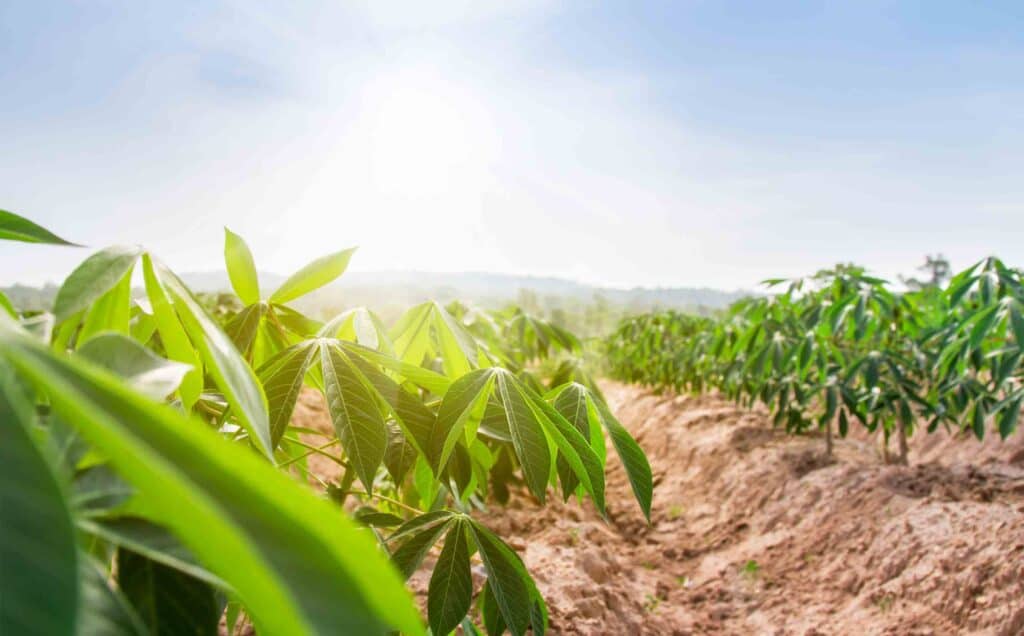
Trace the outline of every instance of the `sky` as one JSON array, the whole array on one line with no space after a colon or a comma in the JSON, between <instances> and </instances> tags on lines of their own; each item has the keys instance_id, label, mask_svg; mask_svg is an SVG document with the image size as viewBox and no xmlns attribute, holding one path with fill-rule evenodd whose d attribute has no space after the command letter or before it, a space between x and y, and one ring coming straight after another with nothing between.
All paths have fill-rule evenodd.
<instances>
[{"instance_id":1,"label":"sky","mask_svg":"<svg viewBox=\"0 0 1024 636\"><path fill-rule=\"evenodd\" d=\"M750 289L767 276L801 276L837 262L856 262L887 278L913 271L927 253L943 252L957 268L994 253L1013 265L1024 265L1024 8L1020 0L983 2L598 2L542 0L329 1L277 2L258 0L156 2L17 0L0 6L0 207L29 217L71 240L93 246L141 243L179 273L222 269L223 226L247 238L260 270L288 274L315 256L358 244L352 270L481 271L563 277L606 286L703 286ZM0 247L0 283L60 281L88 251L3 243Z\"/></svg>"}]
</instances>

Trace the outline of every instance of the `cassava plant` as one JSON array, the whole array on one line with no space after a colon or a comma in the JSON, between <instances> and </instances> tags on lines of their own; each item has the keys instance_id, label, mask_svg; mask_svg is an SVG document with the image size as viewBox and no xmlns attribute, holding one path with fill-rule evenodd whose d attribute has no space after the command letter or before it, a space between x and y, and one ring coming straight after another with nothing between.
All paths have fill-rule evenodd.
<instances>
[{"instance_id":1,"label":"cassava plant","mask_svg":"<svg viewBox=\"0 0 1024 636\"><path fill-rule=\"evenodd\" d=\"M881 434L886 455L892 435L898 440L897 462L907 463L908 437L922 425L931 433L940 425L969 430L981 440L991 421L1003 439L1015 431L1024 397L1024 281L1020 272L991 257L954 276L945 290L933 285L903 292L892 291L887 283L854 266L841 265L804 279L765 281L779 292L738 302L717 318L709 319L672 312L644 315L624 320L605 343L613 375L624 380L677 391L701 392L712 388L748 406L758 401L770 407L775 424L795 434L821 428L830 455L834 432L846 436L851 420Z\"/></svg>"},{"instance_id":2,"label":"cassava plant","mask_svg":"<svg viewBox=\"0 0 1024 636\"><path fill-rule=\"evenodd\" d=\"M429 302L411 309L389 330L369 309L350 310L321 325L287 304L341 276L353 251L348 249L313 261L264 299L249 249L239 236L226 231L225 260L239 309L223 302L213 317L183 282L154 255L140 247L113 247L95 252L68 276L58 292L53 314L26 317L0 295L0 510L0 634L81 634L217 633L220 620L231 630L243 619L265 634L424 633L423 622L404 583L436 543L441 546L428 588L426 622L433 634L463 633L545 633L548 609L517 554L473 516L489 499L504 500L519 480L541 504L555 485L565 498L585 495L604 514L605 437L619 455L644 514L649 517L653 478L644 453L613 415L588 374L568 358L553 381L544 382L530 362L579 344L568 332L515 312L489 315L496 331L481 334L466 315ZM332 433L296 426L291 416L302 390L322 392L331 418ZM0 238L70 246L69 242L13 213L0 212ZM306 459L312 455L326 456L344 469L337 482L314 473ZM482 589L475 591L469 569L477 558L487 576Z\"/></svg>"}]
</instances>

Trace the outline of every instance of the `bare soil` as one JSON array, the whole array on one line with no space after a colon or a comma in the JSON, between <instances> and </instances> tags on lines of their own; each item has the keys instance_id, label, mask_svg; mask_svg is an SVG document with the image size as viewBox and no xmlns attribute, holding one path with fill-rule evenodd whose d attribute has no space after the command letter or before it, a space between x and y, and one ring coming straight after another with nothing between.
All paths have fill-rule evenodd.
<instances>
[{"instance_id":1,"label":"bare soil","mask_svg":"<svg viewBox=\"0 0 1024 636\"><path fill-rule=\"evenodd\" d=\"M863 436L836 440L834 458L824 459L824 438L787 435L773 429L765 413L743 409L718 397L657 395L639 388L610 383L604 386L610 405L648 454L656 481L651 525L647 524L634 501L624 471L611 456L607 483L610 522L602 521L589 502L550 503L543 508L520 489L505 508L495 505L479 517L521 553L550 607L553 634L984 634L1015 635L1024 633L1024 438L1018 434L1005 443L940 433L912 438L909 468L883 464L877 444ZM305 393L295 415L300 425L323 427L327 416L315 393ZM412 580L414 590L423 595L429 575L421 571Z\"/></svg>"}]
</instances>

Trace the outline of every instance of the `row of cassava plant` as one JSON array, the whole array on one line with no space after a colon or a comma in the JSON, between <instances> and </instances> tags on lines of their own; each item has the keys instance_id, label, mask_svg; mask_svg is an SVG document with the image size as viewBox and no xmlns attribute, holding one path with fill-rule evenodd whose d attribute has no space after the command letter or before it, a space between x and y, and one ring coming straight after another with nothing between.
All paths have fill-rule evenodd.
<instances>
[{"instance_id":1,"label":"row of cassava plant","mask_svg":"<svg viewBox=\"0 0 1024 636\"><path fill-rule=\"evenodd\" d=\"M565 497L588 497L603 515L606 438L621 458L643 513L649 516L653 479L643 451L616 419L588 375L573 361L580 345L571 333L518 311L488 313L430 303L411 308L395 325L385 326L369 308L353 309L321 324L290 307L291 302L341 276L355 250L347 249L314 261L269 293L260 286L251 252L242 238L228 231L225 238L225 263L238 302L219 303L212 314L157 256L138 246L103 248L85 259L61 285L52 313L23 315L0 295L0 634L216 634L222 620L230 631L247 620L262 634L423 633L426 628L404 583L436 544L441 547L430 577L425 619L431 633L544 633L548 625L545 602L517 554L473 515L490 501L507 499L511 484L521 484L542 504L553 487ZM323 392L333 426L331 434L295 426L291 416L303 389ZM69 242L14 213L0 211L0 239L71 246ZM341 466L342 478L330 481L312 470L311 455L324 456ZM538 359L561 359L551 378L538 374ZM477 559L487 577L481 589L474 587L470 564Z\"/></svg>"},{"instance_id":2,"label":"row of cassava plant","mask_svg":"<svg viewBox=\"0 0 1024 636\"><path fill-rule=\"evenodd\" d=\"M844 437L853 421L882 434L887 455L891 436L898 441L898 461L907 462L907 437L921 426L931 433L940 426L970 429L980 440L992 425L1004 439L1015 430L1024 396L1024 280L1020 270L1010 268L996 258L988 258L953 276L946 288L929 284L916 291L900 292L855 266L841 265L798 280L766 280L772 294L741 300L715 319L668 311L625 319L605 343L613 375L623 380L677 391L700 392L713 389L748 406L760 401L771 409L775 424L793 432L822 429L831 454L834 429Z\"/></svg>"}]
</instances>

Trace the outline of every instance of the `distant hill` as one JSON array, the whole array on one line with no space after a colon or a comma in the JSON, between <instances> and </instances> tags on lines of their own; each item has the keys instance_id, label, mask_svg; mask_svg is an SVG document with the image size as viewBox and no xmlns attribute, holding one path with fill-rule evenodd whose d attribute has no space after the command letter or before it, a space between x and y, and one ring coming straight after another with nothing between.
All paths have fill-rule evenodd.
<instances>
[{"instance_id":1,"label":"distant hill","mask_svg":"<svg viewBox=\"0 0 1024 636\"><path fill-rule=\"evenodd\" d=\"M329 311L365 304L374 308L403 308L430 299L445 301L459 299L490 307L499 306L512 302L536 302L545 306L565 304L582 305L599 302L638 312L656 308L673 308L702 311L722 308L751 292L686 287L658 288L638 287L627 289L594 286L559 278L473 272L445 273L392 271L388 272L348 272L338 281L312 294L300 303L305 309ZM20 285L1 289L16 306L28 309L45 309L51 307L58 287L52 285L36 288ZM180 276L194 291L205 292L230 291L230 284L225 272L190 272ZM286 277L271 273L260 273L260 284L266 293L277 287Z\"/></svg>"},{"instance_id":2,"label":"distant hill","mask_svg":"<svg viewBox=\"0 0 1024 636\"><path fill-rule=\"evenodd\" d=\"M35 287L17 284L7 287L0 288L0 292L4 293L10 300L15 307L22 311L39 311L51 309L58 290L58 286L48 283L42 287Z\"/></svg>"},{"instance_id":3,"label":"distant hill","mask_svg":"<svg viewBox=\"0 0 1024 636\"><path fill-rule=\"evenodd\" d=\"M542 277L476 272L437 273L431 272L391 271L387 272L348 272L339 280L313 294L310 301L318 304L339 302L347 306L372 303L352 302L357 298L373 299L389 303L409 305L431 299L443 301L462 299L485 305L499 305L518 300L524 291L540 297L559 298L587 303L599 297L611 304L630 306L642 309L655 307L689 309L720 309L752 293L748 291L728 291L703 287L637 287L625 289L595 286L555 277ZM183 273L182 278L194 290L211 292L230 290L230 285L226 274L218 272ZM260 283L268 292L285 280L281 275L260 273Z\"/></svg>"}]
</instances>

